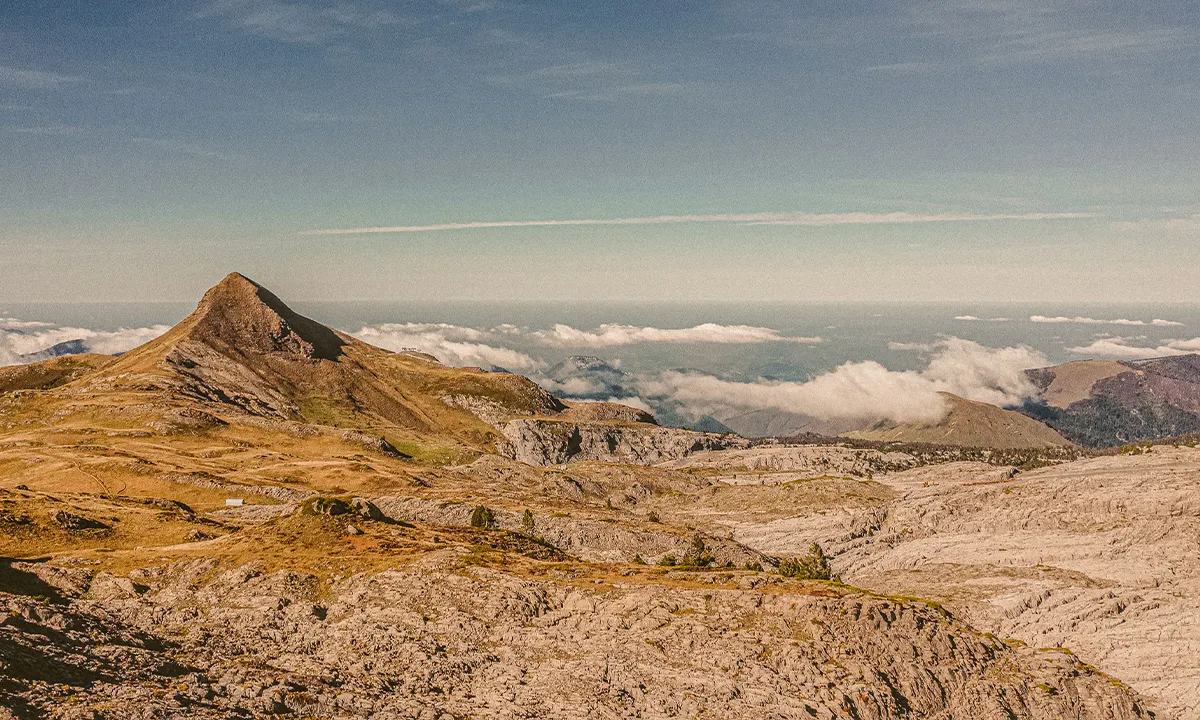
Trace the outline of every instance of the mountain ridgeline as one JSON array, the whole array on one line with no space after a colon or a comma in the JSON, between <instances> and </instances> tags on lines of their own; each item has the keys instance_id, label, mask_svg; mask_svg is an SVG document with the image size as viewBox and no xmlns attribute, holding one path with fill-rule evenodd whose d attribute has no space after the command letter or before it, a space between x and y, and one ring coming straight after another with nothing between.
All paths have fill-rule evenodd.
<instances>
[{"instance_id":1,"label":"mountain ridgeline","mask_svg":"<svg viewBox=\"0 0 1200 720\"><path fill-rule=\"evenodd\" d=\"M1026 371L1040 395L1020 407L1004 409L943 393L949 411L939 422L831 421L773 409L732 411L697 418L670 400L656 402L654 415L611 402L639 396L639 378L598 357L570 356L547 370L542 386L516 374L447 367L422 352L389 352L298 314L267 289L235 272L206 293L194 312L161 337L115 358L83 353L87 344L73 339L25 357L29 364L0 369L0 390L47 389L75 383L134 393L156 392L156 402L180 409L190 403L212 404L206 411L220 417L231 412L262 418L374 432L399 447L435 445L473 452L498 446L515 455L514 438L537 442L526 458L612 457L611 448L640 446L640 433L671 438L632 454L643 462L687 448L720 445L714 436L787 437L812 433L870 440L1000 448L1040 448L1070 445L1104 448L1200 432L1200 355L1186 355L1128 362L1088 360ZM556 447L562 437L575 444L591 437L609 447ZM595 423L634 425L616 433ZM514 419L534 420L509 427Z\"/></svg>"},{"instance_id":2,"label":"mountain ridgeline","mask_svg":"<svg viewBox=\"0 0 1200 720\"><path fill-rule=\"evenodd\" d=\"M624 405L602 402L563 402L526 377L510 373L447 367L425 353L386 351L296 313L266 288L234 272L204 295L194 312L163 335L116 358L92 355L69 355L0 371L0 389L49 390L70 385L71 411L119 404L128 412L137 407L151 424L181 426L269 422L344 429L377 437L383 445L406 454L437 453L460 457L495 451L548 463L598 458L644 462L674 459L690 452L727 446L721 436L659 426L649 413Z\"/></svg>"}]
</instances>

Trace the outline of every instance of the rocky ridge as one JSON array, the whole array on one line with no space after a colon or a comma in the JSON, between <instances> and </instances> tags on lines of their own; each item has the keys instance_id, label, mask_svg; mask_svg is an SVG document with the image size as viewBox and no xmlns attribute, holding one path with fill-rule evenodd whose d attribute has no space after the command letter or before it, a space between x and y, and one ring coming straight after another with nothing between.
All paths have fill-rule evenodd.
<instances>
[{"instance_id":1,"label":"rocky ridge","mask_svg":"<svg viewBox=\"0 0 1200 720\"><path fill-rule=\"evenodd\" d=\"M591 422L577 422L543 419L514 419L505 424L501 430L506 442L498 447L500 453L529 465L554 465L585 460L649 465L679 459L698 452L750 446L750 441L731 435L722 435L638 424Z\"/></svg>"}]
</instances>

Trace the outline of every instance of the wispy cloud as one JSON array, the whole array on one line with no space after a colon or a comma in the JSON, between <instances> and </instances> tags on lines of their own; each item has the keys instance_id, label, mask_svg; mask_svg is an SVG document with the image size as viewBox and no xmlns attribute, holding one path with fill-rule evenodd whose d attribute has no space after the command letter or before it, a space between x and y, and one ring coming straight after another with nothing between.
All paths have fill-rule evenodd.
<instances>
[{"instance_id":1,"label":"wispy cloud","mask_svg":"<svg viewBox=\"0 0 1200 720\"><path fill-rule=\"evenodd\" d=\"M576 89L547 92L542 96L548 98L571 99L602 102L614 102L626 98L679 97L699 92L703 86L695 83L669 82L645 82L625 85L616 85L600 89Z\"/></svg>"},{"instance_id":2,"label":"wispy cloud","mask_svg":"<svg viewBox=\"0 0 1200 720\"><path fill-rule=\"evenodd\" d=\"M78 76L59 74L57 73L0 66L0 84L25 89L54 89L80 82L82 78Z\"/></svg>"},{"instance_id":3,"label":"wispy cloud","mask_svg":"<svg viewBox=\"0 0 1200 720\"><path fill-rule=\"evenodd\" d=\"M1010 319L1006 317L1001 317L983 318L971 315L960 315L953 318L958 321L979 322L1008 322Z\"/></svg>"},{"instance_id":4,"label":"wispy cloud","mask_svg":"<svg viewBox=\"0 0 1200 720\"><path fill-rule=\"evenodd\" d=\"M626 218L456 222L427 225L417 225L339 229L318 229L303 231L301 235L339 235L381 233L404 233L499 228L543 227L605 225L641 225L695 223L736 223L750 225L784 225L819 227L841 225L907 224L922 223L1003 221L1007 220L1034 221L1091 218L1094 213L958 214L928 214L901 212L883 213L851 212L847 213L764 212L760 213L676 215Z\"/></svg>"},{"instance_id":5,"label":"wispy cloud","mask_svg":"<svg viewBox=\"0 0 1200 720\"><path fill-rule=\"evenodd\" d=\"M371 30L401 22L401 18L389 10L366 8L349 3L323 4L295 2L291 3L274 0L214 0L193 15L198 18L221 18L234 27L250 34L287 43L306 44L319 44L355 30Z\"/></svg>"},{"instance_id":6,"label":"wispy cloud","mask_svg":"<svg viewBox=\"0 0 1200 720\"><path fill-rule=\"evenodd\" d=\"M1069 353L1085 356L1130 359L1138 359L1200 353L1200 338L1167 340L1158 346L1140 346L1129 344L1136 338L1116 338L1099 339L1086 346L1066 348Z\"/></svg>"},{"instance_id":7,"label":"wispy cloud","mask_svg":"<svg viewBox=\"0 0 1200 720\"><path fill-rule=\"evenodd\" d=\"M1171 21L1168 13L1148 13L1134 5L1113 4L1102 0L988 0L918 0L885 4L849 5L836 11L814 10L812 4L778 2L774 0L747 0L729 4L730 23L742 29L742 35L789 46L812 47L852 47L865 62L863 69L873 73L918 74L942 71L951 72L969 65L994 66L1040 62L1118 59L1123 62L1151 57L1168 57L1200 44L1196 26Z\"/></svg>"},{"instance_id":8,"label":"wispy cloud","mask_svg":"<svg viewBox=\"0 0 1200 720\"><path fill-rule=\"evenodd\" d=\"M17 330L26 331L32 329L38 329L54 327L53 323L41 321L31 321L8 317L0 317L0 330Z\"/></svg>"},{"instance_id":9,"label":"wispy cloud","mask_svg":"<svg viewBox=\"0 0 1200 720\"><path fill-rule=\"evenodd\" d=\"M385 323L361 327L353 336L365 341L393 351L416 350L432 355L444 364L456 366L500 367L511 370L536 370L546 367L543 362L519 351L487 344L479 341L492 337L490 332L441 323Z\"/></svg>"},{"instance_id":10,"label":"wispy cloud","mask_svg":"<svg viewBox=\"0 0 1200 720\"><path fill-rule=\"evenodd\" d=\"M754 326L705 323L690 328L666 329L618 324L604 324L594 331L584 331L562 324L557 324L550 330L533 331L530 336L543 344L560 347L585 347L590 348L611 347L643 343L681 344L686 343L752 344L771 342L822 343L821 337L791 337L782 335L774 329Z\"/></svg>"},{"instance_id":11,"label":"wispy cloud","mask_svg":"<svg viewBox=\"0 0 1200 720\"><path fill-rule=\"evenodd\" d=\"M549 329L533 329L504 324L486 330L441 323L385 323L365 326L353 333L356 337L392 350L415 349L431 354L450 365L498 366L510 369L539 370L545 364L504 344L523 343L559 348L591 348L614 347L638 344L675 344L698 343L729 344L756 344L773 342L820 343L822 338L786 336L771 328L741 325L725 325L706 323L687 328L669 329L619 324L604 324L593 330L581 330L561 323ZM556 388L573 395L588 394L592 391L580 387Z\"/></svg>"},{"instance_id":12,"label":"wispy cloud","mask_svg":"<svg viewBox=\"0 0 1200 720\"><path fill-rule=\"evenodd\" d=\"M543 98L601 102L615 102L628 99L680 97L699 94L713 89L706 84L693 81L684 81L628 59L600 59L581 57L571 62L557 62L514 73L491 75L486 80L495 85L522 88ZM521 46L521 52L536 57L544 56L551 57L563 54L563 48L548 48L536 42ZM579 55L579 49L573 49L568 55Z\"/></svg>"},{"instance_id":13,"label":"wispy cloud","mask_svg":"<svg viewBox=\"0 0 1200 720\"><path fill-rule=\"evenodd\" d=\"M1082 324L1105 325L1136 326L1149 326L1166 327L1183 326L1184 323L1156 318L1149 321L1126 319L1122 318L1114 319L1099 319L1079 316L1073 317L1065 317L1061 316L1051 317L1039 315L1032 315L1029 320L1034 323L1055 324Z\"/></svg>"}]
</instances>

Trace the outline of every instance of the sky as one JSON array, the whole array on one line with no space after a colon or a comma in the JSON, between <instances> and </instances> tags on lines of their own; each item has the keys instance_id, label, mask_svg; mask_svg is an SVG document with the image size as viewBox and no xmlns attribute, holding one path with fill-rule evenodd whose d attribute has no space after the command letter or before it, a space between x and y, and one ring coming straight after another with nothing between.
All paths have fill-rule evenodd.
<instances>
[{"instance_id":1,"label":"sky","mask_svg":"<svg viewBox=\"0 0 1200 720\"><path fill-rule=\"evenodd\" d=\"M1196 302L1200 297L1200 4L1179 1L1022 0L582 2L257 0L77 2L13 0L0 7L0 301L192 301L229 271L239 270L291 300L780 301L898 300Z\"/></svg>"}]
</instances>

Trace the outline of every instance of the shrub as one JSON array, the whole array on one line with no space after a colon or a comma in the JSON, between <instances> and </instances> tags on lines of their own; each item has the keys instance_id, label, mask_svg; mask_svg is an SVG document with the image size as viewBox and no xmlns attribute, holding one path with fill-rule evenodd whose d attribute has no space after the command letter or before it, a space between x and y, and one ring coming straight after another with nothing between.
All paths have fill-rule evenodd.
<instances>
[{"instance_id":1,"label":"shrub","mask_svg":"<svg viewBox=\"0 0 1200 720\"><path fill-rule=\"evenodd\" d=\"M698 533L693 535L691 544L687 552L680 560L680 564L685 566L700 567L705 567L713 563L715 558L708 550L703 536Z\"/></svg>"},{"instance_id":2,"label":"shrub","mask_svg":"<svg viewBox=\"0 0 1200 720\"><path fill-rule=\"evenodd\" d=\"M632 561L633 564L644 565L646 564L645 561L640 554L635 554L635 555Z\"/></svg>"},{"instance_id":3,"label":"shrub","mask_svg":"<svg viewBox=\"0 0 1200 720\"><path fill-rule=\"evenodd\" d=\"M660 559L658 563L660 566L671 567L675 566L677 563L676 557L672 555L665 555Z\"/></svg>"},{"instance_id":4,"label":"shrub","mask_svg":"<svg viewBox=\"0 0 1200 720\"><path fill-rule=\"evenodd\" d=\"M813 543L807 555L796 558L785 558L779 564L779 574L788 577L811 580L830 580L832 576L831 569L822 548L817 543Z\"/></svg>"},{"instance_id":5,"label":"shrub","mask_svg":"<svg viewBox=\"0 0 1200 720\"><path fill-rule=\"evenodd\" d=\"M522 516L521 523L521 532L528 536L533 537L535 533L535 519L533 514L530 509L525 509Z\"/></svg>"},{"instance_id":6,"label":"shrub","mask_svg":"<svg viewBox=\"0 0 1200 720\"><path fill-rule=\"evenodd\" d=\"M758 562L747 562L744 567L746 571L762 572L763 568L762 564Z\"/></svg>"},{"instance_id":7,"label":"shrub","mask_svg":"<svg viewBox=\"0 0 1200 720\"><path fill-rule=\"evenodd\" d=\"M301 514L334 516L354 513L354 509L351 503L341 498L329 497L313 497L301 502Z\"/></svg>"},{"instance_id":8,"label":"shrub","mask_svg":"<svg viewBox=\"0 0 1200 720\"><path fill-rule=\"evenodd\" d=\"M492 529L496 527L495 517L491 509L485 506L479 505L474 510L471 515L470 524L472 527L480 529Z\"/></svg>"},{"instance_id":9,"label":"shrub","mask_svg":"<svg viewBox=\"0 0 1200 720\"><path fill-rule=\"evenodd\" d=\"M652 523L660 523L661 520L657 512L651 509L647 517L648 521Z\"/></svg>"}]
</instances>

